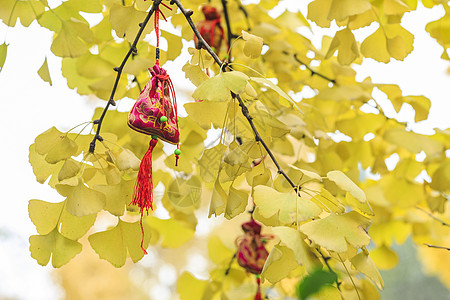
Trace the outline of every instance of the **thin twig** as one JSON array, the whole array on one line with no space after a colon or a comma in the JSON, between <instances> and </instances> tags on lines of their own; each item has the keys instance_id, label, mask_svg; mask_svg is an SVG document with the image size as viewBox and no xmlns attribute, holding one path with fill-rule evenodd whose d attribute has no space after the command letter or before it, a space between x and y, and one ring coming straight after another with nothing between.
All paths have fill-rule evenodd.
<instances>
[{"instance_id":1,"label":"thin twig","mask_svg":"<svg viewBox=\"0 0 450 300\"><path fill-rule=\"evenodd\" d=\"M298 58L296 53L293 54L293 56L296 61L302 65L303 65L311 72L311 76L317 75L318 76L336 85L337 85L336 80L328 77L314 70L307 64L302 61ZM235 0L238 2L238 6L239 8L243 13L245 17L249 32L251 29L251 27L249 22L248 13L244 6L242 4L239 0ZM224 11L227 23L227 29L229 26L229 19L227 22L227 15L225 12L225 8ZM291 55L292 54L288 52L283 50L283 54L287 55ZM230 41L232 37L237 37L234 35L231 37L229 36ZM222 0L222 4L227 1ZM224 9L226 6L225 4Z\"/></svg>"},{"instance_id":2,"label":"thin twig","mask_svg":"<svg viewBox=\"0 0 450 300\"><path fill-rule=\"evenodd\" d=\"M130 48L119 67L115 67L114 69L117 73L116 79L110 96L108 101L99 119L94 121L94 124L98 124L96 133L90 145L89 152L94 153L97 140L101 141L103 140L100 134L101 126L107 111L110 105L115 106L114 96L116 92L121 75L124 67L128 59L132 54L137 52L136 46L143 32L153 13L158 9L160 4L162 0L154 0L153 4L144 21L139 24L140 28Z\"/></svg>"},{"instance_id":3,"label":"thin twig","mask_svg":"<svg viewBox=\"0 0 450 300\"><path fill-rule=\"evenodd\" d=\"M248 121L254 133L256 142L260 142L267 152L273 162L277 168L277 172L282 175L296 192L300 189L285 172L281 167L273 154L259 133L253 121L253 117L250 114L248 110L240 96L231 92L232 97L238 100L242 112Z\"/></svg>"},{"instance_id":4,"label":"thin twig","mask_svg":"<svg viewBox=\"0 0 450 300\"><path fill-rule=\"evenodd\" d=\"M424 243L424 245L429 246L427 247L441 249L450 251L450 248L446 247L433 245Z\"/></svg>"},{"instance_id":5,"label":"thin twig","mask_svg":"<svg viewBox=\"0 0 450 300\"><path fill-rule=\"evenodd\" d=\"M249 16L247 11L243 5L242 4L240 0L236 0L237 3L239 8L242 12L244 15L247 25L247 30L250 31L251 29L250 21L249 20Z\"/></svg>"},{"instance_id":6,"label":"thin twig","mask_svg":"<svg viewBox=\"0 0 450 300\"><path fill-rule=\"evenodd\" d=\"M237 255L237 252L235 252L233 256L230 260L227 268L225 272L225 275L228 275L231 269L232 264Z\"/></svg>"},{"instance_id":7,"label":"thin twig","mask_svg":"<svg viewBox=\"0 0 450 300\"><path fill-rule=\"evenodd\" d=\"M319 248L316 248L316 249L321 256L325 264L330 272L336 275L336 284L339 291L340 291L340 288L341 282L339 282L337 273L332 269L328 262L331 258L332 257L327 257L321 252Z\"/></svg>"},{"instance_id":8,"label":"thin twig","mask_svg":"<svg viewBox=\"0 0 450 300\"><path fill-rule=\"evenodd\" d=\"M328 77L312 69L310 66L299 59L296 53L294 53L293 56L296 61L302 65L311 72L311 76L317 75L318 76L334 84L335 85L337 85L336 80ZM289 52L285 51L283 51L284 54L289 55Z\"/></svg>"},{"instance_id":9,"label":"thin twig","mask_svg":"<svg viewBox=\"0 0 450 300\"><path fill-rule=\"evenodd\" d=\"M415 206L415 208L423 212L429 216L433 219L439 222L444 226L446 226L450 227L450 224L435 216L433 214L418 206Z\"/></svg>"},{"instance_id":10,"label":"thin twig","mask_svg":"<svg viewBox=\"0 0 450 300\"><path fill-rule=\"evenodd\" d=\"M238 37L234 35L231 30L231 23L230 23L228 11L227 6L227 0L221 0L225 19L227 28L227 42L229 47L231 47L231 42L233 38ZM231 57L231 54L228 55Z\"/></svg>"},{"instance_id":11,"label":"thin twig","mask_svg":"<svg viewBox=\"0 0 450 300\"><path fill-rule=\"evenodd\" d=\"M253 122L253 117L249 113L248 109L240 97L240 96L235 94L231 92L232 97L238 100L243 114L246 118L252 129L254 133L256 141L261 143L271 158L273 162L277 168L277 172L283 176L289 183L297 193L300 187L296 186L292 180L281 167L273 154L270 149L262 138L255 126ZM172 0L171 4L175 3L181 10L199 41L206 49L216 62L222 69L225 73L226 64L224 64L202 37L192 20L191 15L193 14L192 10L186 10L182 5L179 0Z\"/></svg>"}]
</instances>

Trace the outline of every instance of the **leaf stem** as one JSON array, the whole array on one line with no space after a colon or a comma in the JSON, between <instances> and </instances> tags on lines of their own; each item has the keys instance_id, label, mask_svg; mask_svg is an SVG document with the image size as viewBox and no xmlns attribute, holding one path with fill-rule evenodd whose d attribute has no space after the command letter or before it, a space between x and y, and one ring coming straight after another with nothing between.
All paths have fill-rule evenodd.
<instances>
[{"instance_id":1,"label":"leaf stem","mask_svg":"<svg viewBox=\"0 0 450 300\"><path fill-rule=\"evenodd\" d=\"M121 75L124 67L127 61L132 54L137 52L136 46L145 28L154 12L158 9L160 4L162 0L154 0L153 4L146 17L144 21L139 24L140 28L130 48L119 67L115 67L114 69L117 73L114 85L112 89L111 94L107 103L99 119L94 121L94 124L97 124L97 130L93 140L90 144L89 152L94 153L97 140L101 141L103 140L100 134L101 126L107 111L109 109L110 105L115 106L114 96L116 92Z\"/></svg>"},{"instance_id":2,"label":"leaf stem","mask_svg":"<svg viewBox=\"0 0 450 300\"><path fill-rule=\"evenodd\" d=\"M358 299L361 300L361 297L354 281L348 269L339 253L337 253L338 256L348 275L356 292Z\"/></svg>"}]
</instances>

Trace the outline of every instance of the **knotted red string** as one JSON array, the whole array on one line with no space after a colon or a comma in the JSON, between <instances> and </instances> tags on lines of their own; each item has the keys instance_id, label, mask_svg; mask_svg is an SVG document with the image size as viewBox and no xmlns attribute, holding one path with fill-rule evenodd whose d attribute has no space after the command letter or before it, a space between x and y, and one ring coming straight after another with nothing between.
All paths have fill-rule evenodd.
<instances>
[{"instance_id":1,"label":"knotted red string","mask_svg":"<svg viewBox=\"0 0 450 300\"><path fill-rule=\"evenodd\" d=\"M257 291L255 295L254 300L262 300L261 287L261 282L260 277L258 274L256 277L257 287Z\"/></svg>"},{"instance_id":2,"label":"knotted red string","mask_svg":"<svg viewBox=\"0 0 450 300\"><path fill-rule=\"evenodd\" d=\"M168 86L171 100L172 107L174 111L175 119L178 129L178 124L177 105L175 91L173 84L168 74L156 74L155 76L160 80L162 88L161 89L162 93L164 93L166 85ZM159 29L159 14L160 12L166 22L167 20L162 11L158 8L155 12L154 24L157 41L156 49L156 63L159 67L159 51L160 53L159 46L160 42ZM178 166L179 155L175 155L176 159L175 166ZM160 3L170 10L173 9L162 2ZM177 144L177 149L179 149L179 144ZM163 114L165 115L165 110L163 110Z\"/></svg>"},{"instance_id":3,"label":"knotted red string","mask_svg":"<svg viewBox=\"0 0 450 300\"><path fill-rule=\"evenodd\" d=\"M152 193L153 189L152 170L152 152L158 141L159 140L151 138L149 145L149 148L145 154L141 161L137 180L136 181L133 193L133 200L131 205L137 205L140 209L140 224L142 232L141 248L146 255L147 253L143 245L144 241L143 215L145 210L148 216L149 209L153 209L153 200Z\"/></svg>"}]
</instances>

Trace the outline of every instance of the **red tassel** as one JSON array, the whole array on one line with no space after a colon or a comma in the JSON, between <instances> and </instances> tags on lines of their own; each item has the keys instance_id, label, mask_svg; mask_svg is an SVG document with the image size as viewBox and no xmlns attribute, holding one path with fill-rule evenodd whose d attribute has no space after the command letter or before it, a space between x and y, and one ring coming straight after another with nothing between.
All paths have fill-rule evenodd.
<instances>
[{"instance_id":1,"label":"red tassel","mask_svg":"<svg viewBox=\"0 0 450 300\"><path fill-rule=\"evenodd\" d=\"M149 208L153 210L153 200L152 193L153 189L152 170L152 152L158 141L158 140L152 137L149 144L149 148L141 161L137 180L135 184L133 195L133 200L131 205L137 205L140 209L141 219L140 217L140 222L142 233L141 249L142 249L146 255L147 253L143 246L144 238L144 233L143 222L142 224L144 209L148 215Z\"/></svg>"},{"instance_id":2,"label":"red tassel","mask_svg":"<svg viewBox=\"0 0 450 300\"><path fill-rule=\"evenodd\" d=\"M261 282L259 275L256 276L257 287L257 291L255 295L254 300L262 300L261 290L260 286Z\"/></svg>"}]
</instances>

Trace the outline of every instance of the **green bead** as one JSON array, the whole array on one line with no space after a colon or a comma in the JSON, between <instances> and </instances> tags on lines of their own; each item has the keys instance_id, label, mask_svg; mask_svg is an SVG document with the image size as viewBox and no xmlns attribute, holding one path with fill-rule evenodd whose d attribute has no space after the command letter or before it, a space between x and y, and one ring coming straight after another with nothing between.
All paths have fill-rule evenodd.
<instances>
[{"instance_id":1,"label":"green bead","mask_svg":"<svg viewBox=\"0 0 450 300\"><path fill-rule=\"evenodd\" d=\"M158 136L156 135L151 135L151 138L156 140L157 138L158 140Z\"/></svg>"},{"instance_id":2,"label":"green bead","mask_svg":"<svg viewBox=\"0 0 450 300\"><path fill-rule=\"evenodd\" d=\"M160 122L164 123L165 122L167 121L167 117L165 116L161 116L160 118Z\"/></svg>"},{"instance_id":3,"label":"green bead","mask_svg":"<svg viewBox=\"0 0 450 300\"><path fill-rule=\"evenodd\" d=\"M174 152L175 155L180 155L181 154L181 150L179 149L175 149Z\"/></svg>"}]
</instances>

